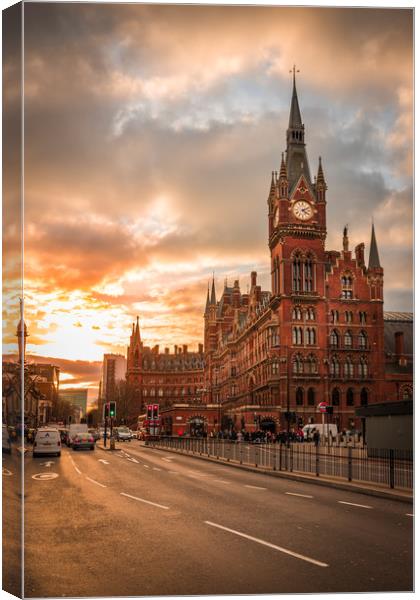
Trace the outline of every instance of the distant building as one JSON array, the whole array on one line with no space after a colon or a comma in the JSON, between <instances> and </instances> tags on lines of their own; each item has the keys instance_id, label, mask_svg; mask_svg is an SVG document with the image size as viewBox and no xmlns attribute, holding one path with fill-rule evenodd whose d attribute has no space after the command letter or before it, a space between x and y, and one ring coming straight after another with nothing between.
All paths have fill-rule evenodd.
<instances>
[{"instance_id":1,"label":"distant building","mask_svg":"<svg viewBox=\"0 0 420 600\"><path fill-rule=\"evenodd\" d=\"M81 417L86 416L87 408L88 388L75 388L71 389L65 389L59 391L59 401L66 401L76 407L80 407L81 411Z\"/></svg>"},{"instance_id":2,"label":"distant building","mask_svg":"<svg viewBox=\"0 0 420 600\"><path fill-rule=\"evenodd\" d=\"M101 372L101 379L99 385L99 391L98 406L99 414L102 414L102 408L104 403L109 401L116 400L118 383L125 381L127 365L126 359L123 355L108 353L109 354L104 354Z\"/></svg>"}]
</instances>

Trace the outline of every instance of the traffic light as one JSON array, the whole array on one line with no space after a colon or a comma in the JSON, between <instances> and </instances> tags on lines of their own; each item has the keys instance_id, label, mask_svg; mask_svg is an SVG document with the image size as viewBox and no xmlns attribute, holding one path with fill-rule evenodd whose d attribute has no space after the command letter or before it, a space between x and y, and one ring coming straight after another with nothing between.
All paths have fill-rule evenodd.
<instances>
[{"instance_id":1,"label":"traffic light","mask_svg":"<svg viewBox=\"0 0 420 600\"><path fill-rule=\"evenodd\" d=\"M326 406L326 413L329 414L333 414L334 407L332 406Z\"/></svg>"},{"instance_id":2,"label":"traffic light","mask_svg":"<svg viewBox=\"0 0 420 600\"><path fill-rule=\"evenodd\" d=\"M115 401L111 401L109 404L109 415L111 418L115 418L116 416L116 403Z\"/></svg>"},{"instance_id":3,"label":"traffic light","mask_svg":"<svg viewBox=\"0 0 420 600\"><path fill-rule=\"evenodd\" d=\"M103 408L104 410L104 420L109 417L109 403L105 403Z\"/></svg>"},{"instance_id":4,"label":"traffic light","mask_svg":"<svg viewBox=\"0 0 420 600\"><path fill-rule=\"evenodd\" d=\"M153 406L153 410L152 417L154 419L158 419L159 415L159 406L158 404L154 404Z\"/></svg>"}]
</instances>

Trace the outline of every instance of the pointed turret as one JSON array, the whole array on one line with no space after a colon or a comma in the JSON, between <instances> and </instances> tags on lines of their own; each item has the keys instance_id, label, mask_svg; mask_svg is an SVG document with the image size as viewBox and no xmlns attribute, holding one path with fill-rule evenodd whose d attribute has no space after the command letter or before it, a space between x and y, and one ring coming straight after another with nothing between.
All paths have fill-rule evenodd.
<instances>
[{"instance_id":1,"label":"pointed turret","mask_svg":"<svg viewBox=\"0 0 420 600\"><path fill-rule=\"evenodd\" d=\"M372 222L371 238L368 268L371 269L376 269L381 268L376 240L374 224Z\"/></svg>"},{"instance_id":2,"label":"pointed turret","mask_svg":"<svg viewBox=\"0 0 420 600\"><path fill-rule=\"evenodd\" d=\"M281 163L280 168L279 183L279 187L280 197L282 198L286 198L288 193L288 182L286 165L284 157L284 153L282 153Z\"/></svg>"},{"instance_id":3,"label":"pointed turret","mask_svg":"<svg viewBox=\"0 0 420 600\"><path fill-rule=\"evenodd\" d=\"M292 190L300 176L304 175L308 185L311 185L312 179L310 173L308 161L305 148L305 141L304 137L305 131L301 116L297 93L295 76L296 70L294 66L293 71L293 86L289 122L289 126L287 132L287 148L286 152L287 158L286 162L287 174L289 185L289 191Z\"/></svg>"},{"instance_id":4,"label":"pointed turret","mask_svg":"<svg viewBox=\"0 0 420 600\"><path fill-rule=\"evenodd\" d=\"M23 303L20 299L20 307L21 317L19 322L17 326L16 336L18 337L19 359L20 364L25 362L26 346L26 339L28 336L27 327L23 317Z\"/></svg>"},{"instance_id":5,"label":"pointed turret","mask_svg":"<svg viewBox=\"0 0 420 600\"><path fill-rule=\"evenodd\" d=\"M209 291L209 285L207 289L207 294L205 310L205 315L207 315L209 311L210 302Z\"/></svg>"},{"instance_id":6,"label":"pointed turret","mask_svg":"<svg viewBox=\"0 0 420 600\"><path fill-rule=\"evenodd\" d=\"M136 342L140 343L141 339L140 335L139 316L137 316L136 319L136 323L134 335L134 341L136 344Z\"/></svg>"},{"instance_id":7,"label":"pointed turret","mask_svg":"<svg viewBox=\"0 0 420 600\"><path fill-rule=\"evenodd\" d=\"M344 252L348 252L349 248L348 228L347 224L344 228L343 233L343 250Z\"/></svg>"},{"instance_id":8,"label":"pointed turret","mask_svg":"<svg viewBox=\"0 0 420 600\"><path fill-rule=\"evenodd\" d=\"M216 296L215 289L214 274L213 276L212 283L211 296L210 301L210 305L215 306L216 304Z\"/></svg>"}]
</instances>

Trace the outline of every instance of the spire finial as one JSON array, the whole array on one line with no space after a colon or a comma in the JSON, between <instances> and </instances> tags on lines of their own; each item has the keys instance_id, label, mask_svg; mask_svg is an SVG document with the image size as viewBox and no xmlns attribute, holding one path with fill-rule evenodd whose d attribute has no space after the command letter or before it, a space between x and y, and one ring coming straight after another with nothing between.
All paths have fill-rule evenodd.
<instances>
[{"instance_id":1,"label":"spire finial","mask_svg":"<svg viewBox=\"0 0 420 600\"><path fill-rule=\"evenodd\" d=\"M346 224L343 231L343 250L346 252L348 252L349 247L348 228L348 224Z\"/></svg>"},{"instance_id":2,"label":"spire finial","mask_svg":"<svg viewBox=\"0 0 420 600\"><path fill-rule=\"evenodd\" d=\"M370 245L369 260L368 268L371 269L381 268L379 256L376 239L374 223L372 218L371 241Z\"/></svg>"}]
</instances>

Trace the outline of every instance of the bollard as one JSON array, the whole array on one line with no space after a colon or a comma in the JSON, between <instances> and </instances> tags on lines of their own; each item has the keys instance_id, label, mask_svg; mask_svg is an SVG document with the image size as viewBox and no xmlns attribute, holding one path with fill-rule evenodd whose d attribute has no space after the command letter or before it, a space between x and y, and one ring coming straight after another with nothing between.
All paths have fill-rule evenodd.
<instances>
[{"instance_id":1,"label":"bollard","mask_svg":"<svg viewBox=\"0 0 420 600\"><path fill-rule=\"evenodd\" d=\"M115 450L115 438L113 437L111 438L110 439L110 450Z\"/></svg>"}]
</instances>

